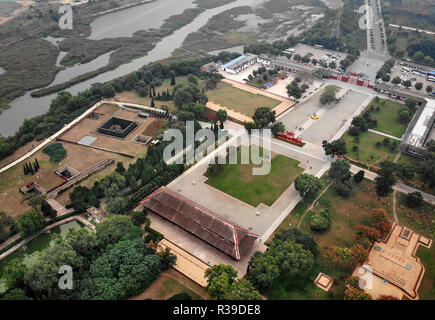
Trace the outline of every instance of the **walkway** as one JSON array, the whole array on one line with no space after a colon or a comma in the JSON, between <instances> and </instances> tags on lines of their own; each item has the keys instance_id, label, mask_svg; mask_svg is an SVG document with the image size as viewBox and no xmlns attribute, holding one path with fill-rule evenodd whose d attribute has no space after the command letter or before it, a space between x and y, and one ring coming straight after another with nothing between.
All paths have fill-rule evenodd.
<instances>
[{"instance_id":1,"label":"walkway","mask_svg":"<svg viewBox=\"0 0 435 320\"><path fill-rule=\"evenodd\" d=\"M406 185L402 183L398 182L393 187L394 190L401 192L406 194L414 192L419 192L422 194L423 198L424 201L430 203L431 205L435 205L435 196L429 194L422 191ZM361 170L365 171L365 175L364 177L370 180L374 181L374 180L377 176L377 174L359 167L354 165L351 165L351 169L350 170L352 173L356 173Z\"/></svg>"},{"instance_id":2,"label":"walkway","mask_svg":"<svg viewBox=\"0 0 435 320\"><path fill-rule=\"evenodd\" d=\"M207 286L207 281L205 277L205 272L209 267L207 264L192 255L186 251L182 249L173 243L166 239L162 239L159 243L158 251L162 251L166 248L169 248L173 254L177 256L176 264L172 267L195 282L203 287Z\"/></svg>"},{"instance_id":3,"label":"walkway","mask_svg":"<svg viewBox=\"0 0 435 320\"><path fill-rule=\"evenodd\" d=\"M368 129L369 132L374 133L379 135L384 136L388 138L396 140L401 141L402 139L385 133L371 129Z\"/></svg>"}]
</instances>

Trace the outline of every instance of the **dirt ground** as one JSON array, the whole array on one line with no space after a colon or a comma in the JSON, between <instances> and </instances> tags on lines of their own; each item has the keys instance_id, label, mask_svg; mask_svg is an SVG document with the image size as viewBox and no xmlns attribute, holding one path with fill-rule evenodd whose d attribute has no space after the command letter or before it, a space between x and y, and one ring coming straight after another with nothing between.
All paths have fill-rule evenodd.
<instances>
[{"instance_id":1,"label":"dirt ground","mask_svg":"<svg viewBox=\"0 0 435 320\"><path fill-rule=\"evenodd\" d=\"M143 300L147 299L160 300L165 300L171 297L176 294L184 292L188 293L192 298L194 300L198 300L202 299L207 300L211 299L203 287L200 286L174 269L171 268L161 274L159 278L154 281L144 292L137 296L131 298L130 300Z\"/></svg>"},{"instance_id":2,"label":"dirt ground","mask_svg":"<svg viewBox=\"0 0 435 320\"><path fill-rule=\"evenodd\" d=\"M92 136L98 139L91 145L93 146L120 152L136 156L144 150L145 146L131 141L137 134L142 132L155 120L151 117L146 119L139 118L136 113L121 109L117 106L105 104L96 110L96 113L105 114L97 120L86 118L69 131L59 138L74 142L77 142L85 136ZM113 116L135 121L141 124L135 129L124 139L120 139L97 133L97 128Z\"/></svg>"}]
</instances>

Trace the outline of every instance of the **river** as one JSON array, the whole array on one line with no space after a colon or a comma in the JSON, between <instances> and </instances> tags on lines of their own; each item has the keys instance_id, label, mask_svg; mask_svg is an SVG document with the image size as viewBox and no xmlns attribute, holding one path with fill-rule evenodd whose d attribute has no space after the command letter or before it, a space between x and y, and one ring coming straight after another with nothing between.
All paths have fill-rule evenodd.
<instances>
[{"instance_id":1,"label":"river","mask_svg":"<svg viewBox=\"0 0 435 320\"><path fill-rule=\"evenodd\" d=\"M92 29L90 38L97 38L105 36L117 36L121 34L130 34L138 30L160 27L165 19L175 14L179 14L188 8L194 7L193 0L160 0L155 2L112 13L98 18L91 23ZM90 87L93 83L109 81L132 72L149 63L170 57L173 50L181 46L185 38L191 33L196 31L205 24L213 16L229 9L240 6L256 6L266 0L236 0L236 1L223 6L207 10L194 19L191 23L177 30L171 35L161 41L145 56L122 65L115 69L99 75L92 79L82 82L67 89L72 94L76 94ZM17 98L10 104L11 108L3 112L0 116L0 135L7 136L15 134L24 119L38 116L48 111L51 100L56 97L57 93L38 98L32 98L29 91L23 96ZM102 63L98 58L86 64L89 70L95 70L95 63ZM124 31L118 30L115 35L114 30L106 32L105 28L110 28L115 23L117 29L125 29ZM67 69L63 72L62 77L71 79ZM123 22L131 20L131 24ZM124 15L127 11L129 16Z\"/></svg>"}]
</instances>

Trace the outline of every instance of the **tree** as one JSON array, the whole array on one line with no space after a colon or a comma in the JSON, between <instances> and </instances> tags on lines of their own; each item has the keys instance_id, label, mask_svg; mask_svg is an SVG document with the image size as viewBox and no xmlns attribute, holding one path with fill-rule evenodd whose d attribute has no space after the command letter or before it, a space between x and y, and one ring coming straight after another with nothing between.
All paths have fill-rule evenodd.
<instances>
[{"instance_id":1,"label":"tree","mask_svg":"<svg viewBox=\"0 0 435 320\"><path fill-rule=\"evenodd\" d=\"M10 260L5 266L2 273L3 277L6 281L6 283L7 287L12 288L19 288L24 287L25 283L24 282L24 276L27 270L26 264L25 266L20 259L15 258L15 259Z\"/></svg>"},{"instance_id":2,"label":"tree","mask_svg":"<svg viewBox=\"0 0 435 320\"><path fill-rule=\"evenodd\" d=\"M312 252L314 256L316 256L318 252L318 246L312 235L309 234L301 231L294 227L293 228L287 229L282 230L275 235L275 239L283 241L290 240L302 245L304 249L308 250Z\"/></svg>"},{"instance_id":3,"label":"tree","mask_svg":"<svg viewBox=\"0 0 435 320\"><path fill-rule=\"evenodd\" d=\"M95 259L90 266L89 271L80 283L80 286L77 291L79 298L85 300L112 300L125 299L138 294L144 290L149 284L157 278L161 271L161 264L158 255L146 248L141 239L119 241L112 246L108 246L101 256Z\"/></svg>"},{"instance_id":4,"label":"tree","mask_svg":"<svg viewBox=\"0 0 435 320\"><path fill-rule=\"evenodd\" d=\"M323 211L316 212L311 215L310 222L310 228L314 231L318 232L322 232L326 230L329 226L330 221L329 220L329 215L326 211L322 210Z\"/></svg>"},{"instance_id":5,"label":"tree","mask_svg":"<svg viewBox=\"0 0 435 320\"><path fill-rule=\"evenodd\" d=\"M359 183L363 181L365 173L365 171L364 170L360 170L357 174L354 175L354 181L355 183Z\"/></svg>"},{"instance_id":6,"label":"tree","mask_svg":"<svg viewBox=\"0 0 435 320\"><path fill-rule=\"evenodd\" d=\"M245 122L244 125L245 129L247 130L250 135L253 129L258 129L257 124L254 122Z\"/></svg>"},{"instance_id":7,"label":"tree","mask_svg":"<svg viewBox=\"0 0 435 320\"><path fill-rule=\"evenodd\" d=\"M283 123L281 122L277 122L271 127L271 131L274 136L278 136L279 133L281 133L285 132L285 127Z\"/></svg>"},{"instance_id":8,"label":"tree","mask_svg":"<svg viewBox=\"0 0 435 320\"><path fill-rule=\"evenodd\" d=\"M406 203L409 207L414 208L418 208L420 207L423 200L423 197L421 193L417 191L410 193L407 194L406 199Z\"/></svg>"},{"instance_id":9,"label":"tree","mask_svg":"<svg viewBox=\"0 0 435 320\"><path fill-rule=\"evenodd\" d=\"M164 247L166 248L158 253L158 254L161 264L161 268L162 270L166 270L170 267L174 265L175 265L177 257L176 255L172 253L169 247Z\"/></svg>"},{"instance_id":10,"label":"tree","mask_svg":"<svg viewBox=\"0 0 435 320\"><path fill-rule=\"evenodd\" d=\"M351 124L354 126L359 128L362 132L366 132L367 131L369 127L365 118L361 117L357 117L353 119Z\"/></svg>"},{"instance_id":11,"label":"tree","mask_svg":"<svg viewBox=\"0 0 435 320\"><path fill-rule=\"evenodd\" d=\"M409 80L405 80L407 81L403 81L405 82L403 83L406 88L410 88L412 86L412 82Z\"/></svg>"},{"instance_id":12,"label":"tree","mask_svg":"<svg viewBox=\"0 0 435 320\"><path fill-rule=\"evenodd\" d=\"M230 289L232 284L235 280L237 276L237 272L232 266L221 264L215 265L205 271L205 276L207 280L207 285L206 289L210 296L215 299L219 300L223 300Z\"/></svg>"},{"instance_id":13,"label":"tree","mask_svg":"<svg viewBox=\"0 0 435 320\"><path fill-rule=\"evenodd\" d=\"M96 233L99 244L104 247L110 244L118 242L122 239L132 239L136 238L141 237L142 233L139 227L133 225L132 219L128 216L118 215L111 215L102 219L101 223L96 226Z\"/></svg>"},{"instance_id":14,"label":"tree","mask_svg":"<svg viewBox=\"0 0 435 320\"><path fill-rule=\"evenodd\" d=\"M405 105L411 110L415 110L415 109L417 105L417 100L413 97L408 98L405 102Z\"/></svg>"},{"instance_id":15,"label":"tree","mask_svg":"<svg viewBox=\"0 0 435 320\"><path fill-rule=\"evenodd\" d=\"M242 279L234 281L231 286L230 290L226 293L225 298L225 300L263 300L263 299L258 291L248 279L244 278L242 278Z\"/></svg>"},{"instance_id":16,"label":"tree","mask_svg":"<svg viewBox=\"0 0 435 320\"><path fill-rule=\"evenodd\" d=\"M399 76L394 77L391 81L391 83L395 84L396 85L401 83L401 80Z\"/></svg>"},{"instance_id":17,"label":"tree","mask_svg":"<svg viewBox=\"0 0 435 320\"><path fill-rule=\"evenodd\" d=\"M334 86L327 86L325 89L325 90L320 97L320 101L321 105L324 105L329 104L335 101L336 97L336 87Z\"/></svg>"},{"instance_id":18,"label":"tree","mask_svg":"<svg viewBox=\"0 0 435 320\"><path fill-rule=\"evenodd\" d=\"M343 140L334 140L333 142L329 143L325 140L322 142L322 146L324 150L326 155L339 156L341 156L347 153L346 144Z\"/></svg>"},{"instance_id":19,"label":"tree","mask_svg":"<svg viewBox=\"0 0 435 320\"><path fill-rule=\"evenodd\" d=\"M34 234L45 227L45 222L42 216L35 210L28 211L30 212L25 213L18 218L17 226L23 238L26 238Z\"/></svg>"},{"instance_id":20,"label":"tree","mask_svg":"<svg viewBox=\"0 0 435 320\"><path fill-rule=\"evenodd\" d=\"M58 287L59 275L59 268L63 265L70 265L73 269L78 270L82 267L83 261L68 243L64 242L60 242L42 252L34 263L29 266L24 278L26 282L32 290L38 297L50 299L58 299L62 290Z\"/></svg>"},{"instance_id":21,"label":"tree","mask_svg":"<svg viewBox=\"0 0 435 320\"><path fill-rule=\"evenodd\" d=\"M313 197L323 188L323 184L321 180L318 178L314 176L307 174L301 174L296 178L294 182L295 188L299 192L300 196L306 199L312 198Z\"/></svg>"},{"instance_id":22,"label":"tree","mask_svg":"<svg viewBox=\"0 0 435 320\"><path fill-rule=\"evenodd\" d=\"M220 122L222 123L227 120L228 116L227 115L227 111L223 109L219 109L217 113L217 117Z\"/></svg>"},{"instance_id":23,"label":"tree","mask_svg":"<svg viewBox=\"0 0 435 320\"><path fill-rule=\"evenodd\" d=\"M433 87L431 86L427 86L426 88L426 92L429 93L431 93L433 91Z\"/></svg>"},{"instance_id":24,"label":"tree","mask_svg":"<svg viewBox=\"0 0 435 320\"><path fill-rule=\"evenodd\" d=\"M120 161L118 162L117 163L117 169L116 167L115 171L121 174L125 172L126 170L123 164L124 163Z\"/></svg>"},{"instance_id":25,"label":"tree","mask_svg":"<svg viewBox=\"0 0 435 320\"><path fill-rule=\"evenodd\" d=\"M116 214L122 214L127 212L125 211L128 211L129 204L130 204L127 198L121 196L117 196L108 200L106 205L106 209L109 213Z\"/></svg>"},{"instance_id":26,"label":"tree","mask_svg":"<svg viewBox=\"0 0 435 320\"><path fill-rule=\"evenodd\" d=\"M380 199L380 197L385 197L390 194L393 190L393 188L392 188L396 183L397 182L395 174L395 168L394 164L386 161L385 161L381 163L381 174L379 175L375 178L376 189L376 193Z\"/></svg>"},{"instance_id":27,"label":"tree","mask_svg":"<svg viewBox=\"0 0 435 320\"><path fill-rule=\"evenodd\" d=\"M275 122L275 111L273 111L268 107L261 107L256 109L254 114L252 118L257 125L259 129L266 127L271 123Z\"/></svg>"},{"instance_id":28,"label":"tree","mask_svg":"<svg viewBox=\"0 0 435 320\"><path fill-rule=\"evenodd\" d=\"M404 107L398 110L398 114L399 122L403 124L406 124L410 122L412 116L411 112L408 107Z\"/></svg>"},{"instance_id":29,"label":"tree","mask_svg":"<svg viewBox=\"0 0 435 320\"><path fill-rule=\"evenodd\" d=\"M264 253L257 253L252 256L249 262L249 266L248 279L252 281L260 290L264 290L270 287L274 281L281 277L289 280L295 277L304 275L312 266L314 263L314 255L308 250L304 249L302 245L290 240L283 241L279 240L274 240L270 243L269 250Z\"/></svg>"},{"instance_id":30,"label":"tree","mask_svg":"<svg viewBox=\"0 0 435 320\"><path fill-rule=\"evenodd\" d=\"M350 184L346 181L342 181L340 182L336 182L334 186L335 189L337 193L338 194L344 197L348 197L349 196L351 192L351 188Z\"/></svg>"},{"instance_id":31,"label":"tree","mask_svg":"<svg viewBox=\"0 0 435 320\"><path fill-rule=\"evenodd\" d=\"M44 215L44 216L49 217L52 219L56 218L57 214L57 211L51 207L46 200L42 200L41 206L41 210Z\"/></svg>"},{"instance_id":32,"label":"tree","mask_svg":"<svg viewBox=\"0 0 435 320\"><path fill-rule=\"evenodd\" d=\"M372 296L369 294L364 292L363 290L348 286L345 291L344 295L344 299L347 300L373 300Z\"/></svg>"},{"instance_id":33,"label":"tree","mask_svg":"<svg viewBox=\"0 0 435 320\"><path fill-rule=\"evenodd\" d=\"M98 250L98 244L97 237L95 233L91 232L84 228L77 229L70 229L65 236L65 242L68 243L77 254L85 259L86 262L90 262L95 256Z\"/></svg>"},{"instance_id":34,"label":"tree","mask_svg":"<svg viewBox=\"0 0 435 320\"><path fill-rule=\"evenodd\" d=\"M419 82L418 81L415 85L415 89L419 91L422 90L423 86L423 83Z\"/></svg>"},{"instance_id":35,"label":"tree","mask_svg":"<svg viewBox=\"0 0 435 320\"><path fill-rule=\"evenodd\" d=\"M341 182L345 180L349 180L351 174L350 173L350 164L347 160L343 159L337 159L332 163L328 173L329 177L336 181L337 182Z\"/></svg>"}]
</instances>

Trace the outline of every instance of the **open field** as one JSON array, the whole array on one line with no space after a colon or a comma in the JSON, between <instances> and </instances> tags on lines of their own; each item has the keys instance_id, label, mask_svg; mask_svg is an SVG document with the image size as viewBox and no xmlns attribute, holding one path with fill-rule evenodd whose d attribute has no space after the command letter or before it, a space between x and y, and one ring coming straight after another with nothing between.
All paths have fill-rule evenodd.
<instances>
[{"instance_id":1,"label":"open field","mask_svg":"<svg viewBox=\"0 0 435 320\"><path fill-rule=\"evenodd\" d=\"M131 298L131 300L144 300L148 299L157 300L166 300L176 294L185 293L189 294L192 298L192 300L202 300L209 299L209 297L204 288L203 288L191 280L175 270L170 268L159 276L144 292L137 296Z\"/></svg>"},{"instance_id":2,"label":"open field","mask_svg":"<svg viewBox=\"0 0 435 320\"><path fill-rule=\"evenodd\" d=\"M407 124L403 124L399 122L398 115L398 111L405 106L399 103L388 100L380 99L377 102L374 98L371 103L367 107L365 113L370 113L370 118L377 121L377 127L372 129L400 138L401 138L407 127ZM379 107L379 111L375 111Z\"/></svg>"},{"instance_id":3,"label":"open field","mask_svg":"<svg viewBox=\"0 0 435 320\"><path fill-rule=\"evenodd\" d=\"M299 165L300 162L284 156L278 155L272 155L271 169L270 173L266 175L252 175L252 168L256 165L252 164L244 164L224 165L223 170L215 176L209 178L205 183L255 207L262 203L271 206L280 195L290 186L293 181L303 170ZM241 152L239 148L238 153L239 160Z\"/></svg>"},{"instance_id":4,"label":"open field","mask_svg":"<svg viewBox=\"0 0 435 320\"><path fill-rule=\"evenodd\" d=\"M346 143L347 150L348 152L348 156L354 159L367 164L373 164L375 165L385 160L393 161L397 151L391 151L391 147L385 147L382 143L385 137L374 133L368 132L364 132L358 136L360 143L354 142L354 138L347 133L342 138ZM381 143L381 146L378 149L376 146L377 141ZM353 146L357 146L358 150L356 151L352 150ZM390 141L392 144L394 140L390 139Z\"/></svg>"},{"instance_id":5,"label":"open field","mask_svg":"<svg viewBox=\"0 0 435 320\"><path fill-rule=\"evenodd\" d=\"M305 276L289 281L277 281L267 293L267 296L272 299L296 299L300 300L319 299L338 299L342 300L345 289L344 279L352 273L353 269L345 269L329 266L324 260L322 256L326 248L333 246L343 247L352 245L356 238L356 225L368 223L372 209L381 208L390 213L391 202L391 198L386 198L378 201L374 191L374 186L372 182L365 180L359 184L354 185L351 195L347 198L340 197L331 186L315 205L314 210L315 211L321 208L329 208L330 218L331 221L329 229L323 233L313 233L309 227L309 223L311 212L306 215L302 223L301 228L303 231L313 235L319 246L320 253L315 260L315 264L311 270ZM332 277L334 282L328 294L317 287L313 282L320 271ZM298 221L307 208L306 204L301 202L292 210L291 215ZM280 226L278 230L289 229L288 221L285 220Z\"/></svg>"},{"instance_id":6,"label":"open field","mask_svg":"<svg viewBox=\"0 0 435 320\"><path fill-rule=\"evenodd\" d=\"M259 107L268 107L272 109L281 103L280 101L264 96L256 94L253 94L243 90L234 87L230 84L224 82L220 82L214 90L207 91L207 95L210 101L214 102L214 103L241 113L250 117L254 114L255 109Z\"/></svg>"}]
</instances>

